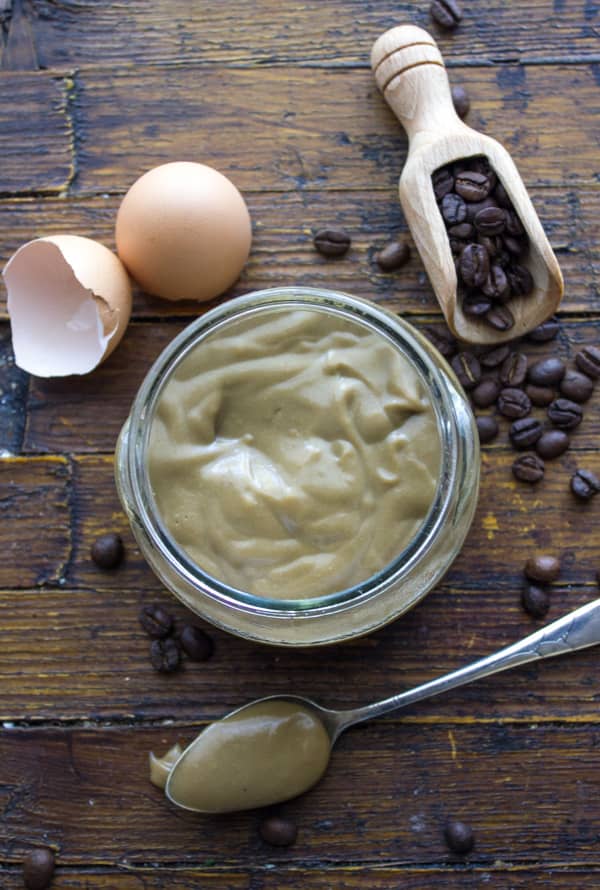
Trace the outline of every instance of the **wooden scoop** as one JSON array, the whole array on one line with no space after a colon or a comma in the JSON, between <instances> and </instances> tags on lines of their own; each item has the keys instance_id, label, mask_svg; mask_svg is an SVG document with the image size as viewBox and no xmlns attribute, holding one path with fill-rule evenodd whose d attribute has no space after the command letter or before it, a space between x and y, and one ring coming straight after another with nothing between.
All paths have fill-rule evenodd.
<instances>
[{"instance_id":1,"label":"wooden scoop","mask_svg":"<svg viewBox=\"0 0 600 890\"><path fill-rule=\"evenodd\" d=\"M374 44L371 55L372 70L380 90L407 132L409 139L409 153L399 181L399 198L413 237L449 327L459 338L472 343L499 343L522 335L549 317L558 307L564 289L560 268L516 167L507 151L496 141L464 124L454 110L449 83L442 56L434 40L428 32L412 25L404 25L387 30ZM431 177L437 169L449 163L474 156L485 156L504 187L528 236L530 244L527 256L519 261L530 269L535 284L534 292L525 297L512 297L508 305L515 319L515 325L505 331L497 330L484 321L464 314L457 296L457 276L444 221L436 203Z\"/></svg>"}]
</instances>

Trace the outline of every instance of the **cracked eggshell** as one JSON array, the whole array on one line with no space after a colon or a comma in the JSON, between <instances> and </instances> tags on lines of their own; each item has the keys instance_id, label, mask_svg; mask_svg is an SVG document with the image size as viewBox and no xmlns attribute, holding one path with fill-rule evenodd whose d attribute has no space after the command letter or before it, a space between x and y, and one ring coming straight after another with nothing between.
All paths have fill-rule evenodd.
<instances>
[{"instance_id":1,"label":"cracked eggshell","mask_svg":"<svg viewBox=\"0 0 600 890\"><path fill-rule=\"evenodd\" d=\"M8 295L7 306L11 324L12 338L16 364L25 371L40 377L59 377L90 372L109 356L122 338L131 314L132 292L127 272L117 256L105 246L91 239L74 235L56 235L33 240L20 247L9 261L3 272Z\"/></svg>"}]
</instances>

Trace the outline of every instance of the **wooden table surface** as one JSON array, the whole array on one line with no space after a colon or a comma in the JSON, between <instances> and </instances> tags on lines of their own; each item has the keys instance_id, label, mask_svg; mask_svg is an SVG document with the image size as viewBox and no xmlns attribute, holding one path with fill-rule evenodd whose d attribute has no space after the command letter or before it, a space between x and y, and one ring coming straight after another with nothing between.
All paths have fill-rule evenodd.
<instances>
[{"instance_id":1,"label":"wooden table surface","mask_svg":"<svg viewBox=\"0 0 600 890\"><path fill-rule=\"evenodd\" d=\"M351 706L392 694L495 650L539 626L520 606L523 564L530 553L541 550L561 557L561 575L552 587L550 620L598 595L600 500L578 503L569 491L569 476L578 465L600 472L600 385L588 406L569 453L548 465L544 482L532 488L513 480L507 427L483 450L480 506L464 549L443 581L418 607L386 629L350 644L306 652L255 646L214 629L215 656L166 677L153 671L137 616L141 605L160 601L184 621L186 613L158 583L135 546L112 484L114 443L137 387L159 351L198 311L198 305L165 303L136 291L133 318L122 344L104 366L83 379L35 380L14 366L3 289L0 343L0 888L22 887L21 859L33 847L50 844L58 855L54 887L105 890L209 888L525 888L550 886L572 890L600 887L600 736L598 654L594 649L504 674L355 729L342 736L325 779L311 792L274 810L298 823L298 840L286 850L268 846L258 836L261 811L211 819L175 810L148 781L147 758L247 700L269 693L304 693L330 706ZM571 359L581 344L600 343L600 6L596 0L472 0L456 33L445 33L431 25L427 3L344 0L191 2L184 0L0 0L0 261L30 238L59 231L88 235L114 248L114 217L121 198L136 177L156 164L179 158L207 162L231 177L247 198L255 237L249 263L230 295L282 284L324 285L373 299L419 325L441 318L417 252L401 272L383 274L372 257L392 236L408 234L395 192L407 148L405 135L376 90L368 64L371 44L386 28L407 21L432 29L446 58L451 82L467 87L472 100L468 123L502 141L514 156L563 269L566 285L558 340L527 352ZM115 529L126 541L126 563L113 573L99 572L88 556L96 535ZM346 258L330 262L315 253L311 236L319 227L346 226L354 242ZM463 859L447 850L442 829L452 816L470 823L477 839L473 852Z\"/></svg>"}]
</instances>

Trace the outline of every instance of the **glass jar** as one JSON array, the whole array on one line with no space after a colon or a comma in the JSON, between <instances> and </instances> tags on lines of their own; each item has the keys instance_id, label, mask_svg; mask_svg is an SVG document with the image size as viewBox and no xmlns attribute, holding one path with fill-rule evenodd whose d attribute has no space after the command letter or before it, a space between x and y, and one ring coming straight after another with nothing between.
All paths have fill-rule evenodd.
<instances>
[{"instance_id":1,"label":"glass jar","mask_svg":"<svg viewBox=\"0 0 600 890\"><path fill-rule=\"evenodd\" d=\"M227 301L194 321L174 339L153 364L140 388L118 441L116 452L116 480L118 492L140 550L157 576L188 608L215 625L247 639L283 646L303 646L335 643L369 633L401 615L420 600L439 581L461 549L475 512L479 481L479 439L470 406L451 368L423 335L399 317L373 303L344 293L301 287L288 287L259 291ZM376 574L352 588L310 599L271 600L229 586L194 564L167 531L158 514L151 489L147 467L147 449L153 414L162 389L180 360L207 337L237 321L277 310L308 309L335 315L365 327L383 337L411 363L423 384L435 412L441 447L440 469L436 491L428 514L410 543Z\"/></svg>"}]
</instances>

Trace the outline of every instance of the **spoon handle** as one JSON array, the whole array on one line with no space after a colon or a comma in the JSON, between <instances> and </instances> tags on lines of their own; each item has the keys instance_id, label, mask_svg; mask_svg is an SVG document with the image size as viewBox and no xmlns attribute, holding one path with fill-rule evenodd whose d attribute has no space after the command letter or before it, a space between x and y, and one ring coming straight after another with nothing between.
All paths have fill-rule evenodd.
<instances>
[{"instance_id":1,"label":"spoon handle","mask_svg":"<svg viewBox=\"0 0 600 890\"><path fill-rule=\"evenodd\" d=\"M600 643L600 599L596 599L519 641L475 662L409 690L378 702L342 713L337 734L353 724L382 715L402 707L510 668L538 660L576 651Z\"/></svg>"}]
</instances>

